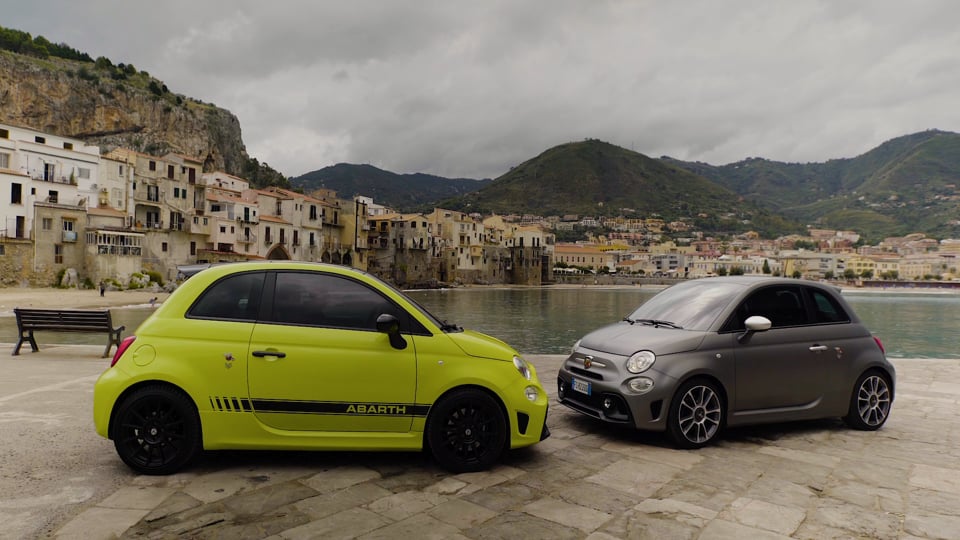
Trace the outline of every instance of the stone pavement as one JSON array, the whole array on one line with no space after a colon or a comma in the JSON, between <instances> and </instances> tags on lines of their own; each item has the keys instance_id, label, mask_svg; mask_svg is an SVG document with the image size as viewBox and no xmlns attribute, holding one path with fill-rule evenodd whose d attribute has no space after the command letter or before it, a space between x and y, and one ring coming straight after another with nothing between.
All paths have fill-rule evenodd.
<instances>
[{"instance_id":1,"label":"stone pavement","mask_svg":"<svg viewBox=\"0 0 960 540\"><path fill-rule=\"evenodd\" d=\"M530 449L510 453L501 465L486 472L450 476L421 454L228 452L214 453L184 473L167 477L138 477L73 518L54 533L57 538L268 538L292 540L316 538L534 538L602 540L616 538L960 538L960 360L895 360L898 371L897 395L890 420L878 433L847 430L838 420L730 430L717 445L694 452L669 448L659 435L613 429L552 403L548 423L553 436ZM562 356L530 356L553 399L555 373Z\"/></svg>"}]
</instances>

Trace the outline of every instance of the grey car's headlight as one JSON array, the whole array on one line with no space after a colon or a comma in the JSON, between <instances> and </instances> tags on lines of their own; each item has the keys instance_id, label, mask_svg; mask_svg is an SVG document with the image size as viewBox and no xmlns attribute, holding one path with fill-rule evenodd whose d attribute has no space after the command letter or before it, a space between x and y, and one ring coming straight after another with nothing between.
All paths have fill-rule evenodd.
<instances>
[{"instance_id":1,"label":"grey car's headlight","mask_svg":"<svg viewBox=\"0 0 960 540\"><path fill-rule=\"evenodd\" d=\"M640 351L632 355L626 362L626 367L629 372L636 374L644 372L654 364L656 357L653 352L644 350L646 351Z\"/></svg>"},{"instance_id":2,"label":"grey car's headlight","mask_svg":"<svg viewBox=\"0 0 960 540\"><path fill-rule=\"evenodd\" d=\"M513 356L513 363L521 375L527 380L531 380L531 371L528 365L524 360L517 356Z\"/></svg>"},{"instance_id":3,"label":"grey car's headlight","mask_svg":"<svg viewBox=\"0 0 960 540\"><path fill-rule=\"evenodd\" d=\"M579 347L582 340L577 340L573 345L571 349L571 354L575 353L576 351Z\"/></svg>"}]
</instances>

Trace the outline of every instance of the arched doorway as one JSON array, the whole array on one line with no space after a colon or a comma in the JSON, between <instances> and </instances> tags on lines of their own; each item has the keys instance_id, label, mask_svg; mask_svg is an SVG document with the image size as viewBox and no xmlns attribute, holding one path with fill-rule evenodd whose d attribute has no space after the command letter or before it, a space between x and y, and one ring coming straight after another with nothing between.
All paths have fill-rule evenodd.
<instances>
[{"instance_id":1,"label":"arched doorway","mask_svg":"<svg viewBox=\"0 0 960 540\"><path fill-rule=\"evenodd\" d=\"M278 245L273 248L268 252L267 257L268 260L290 260L289 254L283 246Z\"/></svg>"},{"instance_id":2,"label":"arched doorway","mask_svg":"<svg viewBox=\"0 0 960 540\"><path fill-rule=\"evenodd\" d=\"M325 250L321 256L321 262L326 263L330 263L331 261L331 257L329 252Z\"/></svg>"},{"instance_id":3,"label":"arched doorway","mask_svg":"<svg viewBox=\"0 0 960 540\"><path fill-rule=\"evenodd\" d=\"M342 260L342 264L346 266L352 266L352 258L350 253L348 253L344 255Z\"/></svg>"}]
</instances>

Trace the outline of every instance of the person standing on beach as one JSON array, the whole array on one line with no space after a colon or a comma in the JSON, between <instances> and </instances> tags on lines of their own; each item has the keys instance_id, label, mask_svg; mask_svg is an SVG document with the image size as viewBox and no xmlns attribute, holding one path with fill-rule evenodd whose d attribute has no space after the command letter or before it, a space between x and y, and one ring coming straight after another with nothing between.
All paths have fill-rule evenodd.
<instances>
[{"instance_id":1,"label":"person standing on beach","mask_svg":"<svg viewBox=\"0 0 960 540\"><path fill-rule=\"evenodd\" d=\"M105 282L101 280L99 284L99 289L100 295L102 298L105 294Z\"/></svg>"}]
</instances>

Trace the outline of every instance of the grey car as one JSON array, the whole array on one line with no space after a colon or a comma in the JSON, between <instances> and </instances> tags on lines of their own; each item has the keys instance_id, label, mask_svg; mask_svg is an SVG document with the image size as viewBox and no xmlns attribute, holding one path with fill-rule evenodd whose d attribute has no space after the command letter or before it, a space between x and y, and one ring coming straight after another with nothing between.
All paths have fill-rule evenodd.
<instances>
[{"instance_id":1,"label":"grey car","mask_svg":"<svg viewBox=\"0 0 960 540\"><path fill-rule=\"evenodd\" d=\"M867 329L834 286L810 281L765 277L739 276L698 279L679 283L658 293L621 321L593 331L577 342L558 373L558 397L561 404L609 423L629 425L641 430L664 431L679 448L698 448L713 442L727 426L840 417L853 429L876 430L888 419L894 395L895 371L878 339Z\"/></svg>"}]
</instances>

